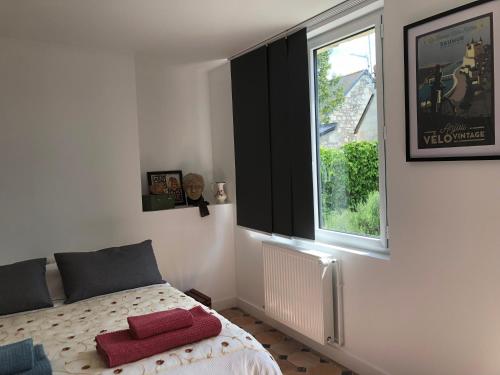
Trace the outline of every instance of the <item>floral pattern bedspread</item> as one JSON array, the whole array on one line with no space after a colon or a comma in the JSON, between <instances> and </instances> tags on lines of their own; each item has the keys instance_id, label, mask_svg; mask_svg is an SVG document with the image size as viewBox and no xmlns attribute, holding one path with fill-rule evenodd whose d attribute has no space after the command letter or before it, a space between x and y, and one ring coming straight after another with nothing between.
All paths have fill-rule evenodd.
<instances>
[{"instance_id":1,"label":"floral pattern bedspread","mask_svg":"<svg viewBox=\"0 0 500 375\"><path fill-rule=\"evenodd\" d=\"M205 309L216 315L222 321L222 331L218 336L190 345L183 346L133 363L109 369L96 352L94 339L97 334L129 328L126 320L127 316L139 315L178 307L188 309L200 304L169 285L155 285L98 297L68 305L0 318L0 346L32 337L35 343L42 343L50 361L55 375L71 374L112 375L145 375L161 373L197 362L225 356L243 350L268 353L250 334L233 324L213 310ZM270 374L275 372L271 369L277 367L271 355L265 356L270 362Z\"/></svg>"}]
</instances>

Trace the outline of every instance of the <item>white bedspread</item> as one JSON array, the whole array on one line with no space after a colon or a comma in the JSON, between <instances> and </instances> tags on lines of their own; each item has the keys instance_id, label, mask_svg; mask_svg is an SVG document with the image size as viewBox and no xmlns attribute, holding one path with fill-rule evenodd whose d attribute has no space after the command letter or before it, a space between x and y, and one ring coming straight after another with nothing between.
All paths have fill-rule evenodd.
<instances>
[{"instance_id":1,"label":"white bedspread","mask_svg":"<svg viewBox=\"0 0 500 375\"><path fill-rule=\"evenodd\" d=\"M281 371L272 357L253 336L230 322L222 316L211 310L222 322L222 330L219 336L174 349L137 362L109 369L96 352L94 338L97 334L128 328L126 317L179 307L188 309L200 304L169 285L155 285L93 298L68 305L0 318L0 345L15 342L31 336L35 343L42 343L52 364L55 375L71 374L108 375L126 375L131 374L144 375L155 374L176 375L199 374L228 375L238 374L245 375L280 375Z\"/></svg>"}]
</instances>

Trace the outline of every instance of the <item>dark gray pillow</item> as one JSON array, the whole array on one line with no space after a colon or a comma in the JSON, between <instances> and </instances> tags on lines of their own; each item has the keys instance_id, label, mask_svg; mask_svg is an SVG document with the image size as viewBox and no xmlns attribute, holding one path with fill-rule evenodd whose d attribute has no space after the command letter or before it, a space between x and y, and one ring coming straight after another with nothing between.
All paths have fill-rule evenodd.
<instances>
[{"instance_id":1,"label":"dark gray pillow","mask_svg":"<svg viewBox=\"0 0 500 375\"><path fill-rule=\"evenodd\" d=\"M70 303L96 296L154 284L164 283L158 268L150 239L137 244L116 247L90 252L55 253L54 255L62 278L66 299L65 303Z\"/></svg>"},{"instance_id":2,"label":"dark gray pillow","mask_svg":"<svg viewBox=\"0 0 500 375\"><path fill-rule=\"evenodd\" d=\"M8 265L0 266L0 315L4 315L19 312L32 310L49 307L53 306L48 289L45 276L46 272L46 258L39 258L15 263Z\"/></svg>"}]
</instances>

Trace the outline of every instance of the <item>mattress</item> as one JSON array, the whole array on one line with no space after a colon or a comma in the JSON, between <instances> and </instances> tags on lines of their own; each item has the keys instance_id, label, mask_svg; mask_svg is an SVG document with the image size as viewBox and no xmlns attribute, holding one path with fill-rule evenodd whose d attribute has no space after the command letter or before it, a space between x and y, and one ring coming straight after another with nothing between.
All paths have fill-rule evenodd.
<instances>
[{"instance_id":1,"label":"mattress","mask_svg":"<svg viewBox=\"0 0 500 375\"><path fill-rule=\"evenodd\" d=\"M109 369L96 352L94 339L97 334L129 328L126 320L127 316L139 315L178 307L188 309L200 304L168 284L150 286L97 297L67 305L25 313L17 314L0 318L0 345L8 344L30 337L37 343L43 344L54 371L55 375L71 374L106 375L139 375L160 374L171 375L204 374L279 375L281 371L273 358L253 336L232 323L216 312L203 306L208 311L218 317L222 323L222 331L218 336L193 344L180 347L136 362Z\"/></svg>"}]
</instances>

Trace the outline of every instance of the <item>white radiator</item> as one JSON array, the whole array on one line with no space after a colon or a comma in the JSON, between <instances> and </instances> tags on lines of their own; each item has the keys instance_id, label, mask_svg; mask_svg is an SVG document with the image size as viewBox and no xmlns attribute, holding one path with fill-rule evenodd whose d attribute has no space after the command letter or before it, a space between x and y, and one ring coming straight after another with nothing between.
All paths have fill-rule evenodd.
<instances>
[{"instance_id":1,"label":"white radiator","mask_svg":"<svg viewBox=\"0 0 500 375\"><path fill-rule=\"evenodd\" d=\"M309 338L323 345L328 342L333 344L342 345L343 341L342 301L340 269L339 262L331 257L325 257L311 251L292 249L272 242L263 242L264 277L265 293L265 313L271 318L287 326Z\"/></svg>"}]
</instances>

